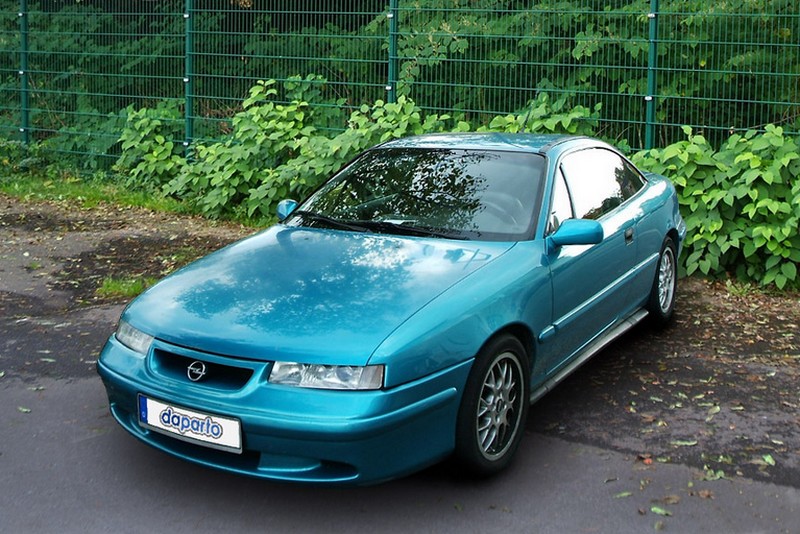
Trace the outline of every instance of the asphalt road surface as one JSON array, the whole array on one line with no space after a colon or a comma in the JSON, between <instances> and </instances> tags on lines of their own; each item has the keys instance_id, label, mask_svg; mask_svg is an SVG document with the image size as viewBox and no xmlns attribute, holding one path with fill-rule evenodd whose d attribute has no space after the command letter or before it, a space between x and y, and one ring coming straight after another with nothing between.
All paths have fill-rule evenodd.
<instances>
[{"instance_id":1,"label":"asphalt road surface","mask_svg":"<svg viewBox=\"0 0 800 534\"><path fill-rule=\"evenodd\" d=\"M89 215L46 206L25 206L0 196L0 532L132 532L528 532L579 533L704 532L709 533L800 532L800 436L797 405L800 400L797 364L795 301L782 301L758 331L776 335L782 344L762 340L746 345L731 332L721 331L688 303L698 298L684 289L675 327L663 334L640 328L614 344L534 406L517 459L507 472L485 481L466 480L445 463L409 477L368 488L326 488L272 483L218 472L166 456L128 436L109 415L104 389L93 367L100 347L113 330L123 304L91 301L86 290L87 271L74 268L90 261L110 263L108 243L124 235L144 236L149 242L186 240L164 221L148 226L139 215L104 219L110 231L91 224L73 224ZM738 300L723 323L734 321L743 307ZM39 224L30 224L32 211L40 215ZM69 278L75 272L83 273L81 280Z\"/></svg>"}]
</instances>

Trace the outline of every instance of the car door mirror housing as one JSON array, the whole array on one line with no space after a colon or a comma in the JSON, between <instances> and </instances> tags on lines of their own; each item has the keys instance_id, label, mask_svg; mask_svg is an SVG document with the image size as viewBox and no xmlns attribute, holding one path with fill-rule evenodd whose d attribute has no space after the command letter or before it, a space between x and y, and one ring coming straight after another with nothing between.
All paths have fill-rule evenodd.
<instances>
[{"instance_id":1,"label":"car door mirror housing","mask_svg":"<svg viewBox=\"0 0 800 534\"><path fill-rule=\"evenodd\" d=\"M277 208L277 212L278 220L282 221L288 217L296 208L299 202L291 199L284 199L278 203Z\"/></svg>"},{"instance_id":2,"label":"car door mirror housing","mask_svg":"<svg viewBox=\"0 0 800 534\"><path fill-rule=\"evenodd\" d=\"M568 219L562 223L554 233L546 238L548 246L548 251L552 251L559 247L567 245L588 245L600 243L604 237L603 229L601 224L595 220L583 219Z\"/></svg>"}]
</instances>

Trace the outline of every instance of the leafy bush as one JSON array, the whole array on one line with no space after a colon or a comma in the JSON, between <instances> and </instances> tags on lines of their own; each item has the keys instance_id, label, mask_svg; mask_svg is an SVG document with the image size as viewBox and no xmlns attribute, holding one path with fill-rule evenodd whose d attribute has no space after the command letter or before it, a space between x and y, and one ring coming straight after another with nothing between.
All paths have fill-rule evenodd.
<instances>
[{"instance_id":1,"label":"leafy bush","mask_svg":"<svg viewBox=\"0 0 800 534\"><path fill-rule=\"evenodd\" d=\"M450 116L431 114L424 117L420 109L405 97L400 97L396 103L388 103L379 100L372 106L365 105L351 114L346 130L331 138L322 135L310 136L299 141L299 153L283 165L267 170L260 185L250 190L246 205L248 216L257 213L271 217L278 201L289 196L300 198L305 196L325 179L360 152L378 143L405 136L444 131ZM467 129L469 125L459 124L460 129Z\"/></svg>"},{"instance_id":2,"label":"leafy bush","mask_svg":"<svg viewBox=\"0 0 800 534\"><path fill-rule=\"evenodd\" d=\"M173 138L177 136L177 108L164 105L154 110L130 110L126 128L121 139L123 151L116 168L128 174L127 182L150 188L161 187L165 193L194 201L205 214L215 216L238 214L248 216L272 217L277 202L288 197L303 198L326 178L363 150L390 139L433 132L454 131L470 131L473 127L466 122L453 120L449 115L426 114L411 100L402 95L394 104L378 100L351 113L344 130L332 134L331 119L341 113L339 106L329 104L330 112L324 114L325 106L319 106L323 94L319 89L326 81L320 77L312 75L305 78L293 77L284 83L282 96L274 80L256 83L232 122L232 133L222 142L195 145L193 158L186 162ZM554 101L542 93L520 114L499 117L477 131L521 131L590 134L599 117L599 104L593 111L581 106L567 110L565 98ZM289 104L275 103L280 97Z\"/></svg>"},{"instance_id":3,"label":"leafy bush","mask_svg":"<svg viewBox=\"0 0 800 534\"><path fill-rule=\"evenodd\" d=\"M308 140L320 135L316 123L328 124L329 117L320 111L326 108L310 104L322 96L318 88L325 80L315 75L304 78L293 77L284 83L284 95L280 95L275 80L259 82L251 88L249 96L243 103L243 111L237 113L232 122L232 132L226 140L207 145L197 144L194 148L194 158L163 188L166 193L194 200L205 214L216 216L233 212L250 199L251 191L270 179L274 169L279 168L296 157ZM279 104L273 100L279 97L290 100L288 104ZM340 111L334 106L334 114Z\"/></svg>"},{"instance_id":4,"label":"leafy bush","mask_svg":"<svg viewBox=\"0 0 800 534\"><path fill-rule=\"evenodd\" d=\"M4 175L7 172L14 173L30 171L29 170L46 166L46 162L40 155L40 150L38 145L25 145L23 142L7 140L0 138L0 171L2 171L1 180L14 180L13 174Z\"/></svg>"},{"instance_id":5,"label":"leafy bush","mask_svg":"<svg viewBox=\"0 0 800 534\"><path fill-rule=\"evenodd\" d=\"M578 135L593 135L599 121L602 104L596 104L593 110L580 105L573 108L568 108L568 96L563 96L553 102L548 93L541 93L518 114L513 114L495 117L487 127L479 127L477 131L500 131L510 133L515 133L523 131L533 133L562 133Z\"/></svg>"},{"instance_id":6,"label":"leafy bush","mask_svg":"<svg viewBox=\"0 0 800 534\"><path fill-rule=\"evenodd\" d=\"M7 140L0 138L0 166L5 167L15 167L19 162L25 158L28 152L26 145L21 142Z\"/></svg>"},{"instance_id":7,"label":"leafy bush","mask_svg":"<svg viewBox=\"0 0 800 534\"><path fill-rule=\"evenodd\" d=\"M73 167L85 171L96 171L109 168L119 154L120 132L125 128L128 111L123 109L116 113L103 114L96 110L85 111L74 119L72 123L59 129L54 135L42 141L39 145L43 154L51 154L51 157L63 163L66 157Z\"/></svg>"},{"instance_id":8,"label":"leafy bush","mask_svg":"<svg viewBox=\"0 0 800 534\"><path fill-rule=\"evenodd\" d=\"M117 169L129 171L127 183L150 189L161 188L165 193L194 201L207 216L239 215L272 218L277 202L287 197L302 198L358 153L379 143L408 135L449 131L565 133L592 135L600 119L600 104L591 109L581 106L569 108L567 96L554 100L542 93L520 113L495 117L488 126L474 128L469 123L433 113L426 114L409 98L401 95L395 103L379 101L352 112L343 131L331 135L331 116L313 101L322 98L318 87L326 82L316 75L302 79L297 76L284 83L282 96L274 80L256 83L234 120L231 135L224 141L194 147L194 158L188 161L182 157L182 147L170 140L179 135L179 109L173 104L161 104L157 110L130 110ZM742 279L780 287L800 287L797 266L800 261L800 181L800 141L785 135L780 127L768 126L765 132L731 136L720 150L714 150L706 138L685 127L686 139L665 148L636 153L633 160L643 168L669 176L675 182L688 226L685 261L685 272L717 276L731 273ZM288 105L274 102L281 96Z\"/></svg>"},{"instance_id":9,"label":"leafy bush","mask_svg":"<svg viewBox=\"0 0 800 534\"><path fill-rule=\"evenodd\" d=\"M694 135L689 127L684 128L688 138L665 148L641 152L634 156L634 161L644 168L669 176L676 184L688 229L686 244L685 268L688 275L696 272L716 276L731 273L743 280L755 281L763 285L773 284L779 288L800 287L797 267L800 262L800 157L800 139L784 135L782 128L770 124L764 133L748 132L744 135L732 135L719 151L713 149L702 135Z\"/></svg>"},{"instance_id":10,"label":"leafy bush","mask_svg":"<svg viewBox=\"0 0 800 534\"><path fill-rule=\"evenodd\" d=\"M115 166L115 170L126 175L126 185L133 187L157 190L176 177L185 165L184 148L178 140L183 138L183 125L181 111L176 100L160 101L155 108L143 108L136 111L131 105L127 109L127 120L120 139L122 152Z\"/></svg>"},{"instance_id":11,"label":"leafy bush","mask_svg":"<svg viewBox=\"0 0 800 534\"><path fill-rule=\"evenodd\" d=\"M263 173L290 158L292 153L298 149L302 139L314 135L315 129L310 120L313 114L307 102L296 100L286 105L276 104L269 99L278 94L274 81L261 82L252 88L249 96L243 103L244 110L233 117L233 133L226 141L195 147L194 160L183 168L179 176L168 183L164 190L170 194L193 197L205 213L217 215L242 202L252 188L263 180Z\"/></svg>"}]
</instances>

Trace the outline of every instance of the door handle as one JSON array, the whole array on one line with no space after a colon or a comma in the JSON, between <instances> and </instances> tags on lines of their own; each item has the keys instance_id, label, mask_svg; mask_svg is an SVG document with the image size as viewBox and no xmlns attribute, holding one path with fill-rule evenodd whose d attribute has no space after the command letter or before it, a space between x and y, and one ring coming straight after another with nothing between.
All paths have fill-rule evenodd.
<instances>
[{"instance_id":1,"label":"door handle","mask_svg":"<svg viewBox=\"0 0 800 534\"><path fill-rule=\"evenodd\" d=\"M633 242L634 236L634 230L631 226L631 228L627 228L624 233L625 242L629 244Z\"/></svg>"}]
</instances>

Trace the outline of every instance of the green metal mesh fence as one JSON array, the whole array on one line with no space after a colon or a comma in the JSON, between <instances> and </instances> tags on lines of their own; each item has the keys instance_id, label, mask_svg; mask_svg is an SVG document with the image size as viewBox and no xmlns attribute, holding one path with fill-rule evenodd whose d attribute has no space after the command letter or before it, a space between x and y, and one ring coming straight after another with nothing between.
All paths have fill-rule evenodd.
<instances>
[{"instance_id":1,"label":"green metal mesh fence","mask_svg":"<svg viewBox=\"0 0 800 534\"><path fill-rule=\"evenodd\" d=\"M765 2L747 1L710 3L695 11L689 9L697 2L682 2L672 9L661 13L659 19L659 49L664 51L658 67L658 94L663 96L660 101L657 120L662 127L659 143L670 140L669 132L684 123L706 131L717 131L718 135L747 128L759 129L769 123L782 124L794 133L800 129L797 121L800 116L800 4L795 1L774 0Z\"/></svg>"},{"instance_id":2,"label":"green metal mesh fence","mask_svg":"<svg viewBox=\"0 0 800 534\"><path fill-rule=\"evenodd\" d=\"M2 18L6 23L13 17L19 24L18 35L5 23L3 31L12 47L1 50L4 65L15 65L14 69L5 70L0 96L3 105L0 125L9 133L16 130L18 138L27 141L38 141L54 151L75 155L89 168L113 157L120 133L125 123L127 107L136 108L154 106L161 100L181 97L183 62L183 15L176 2L102 2L106 4L125 5L124 9L108 10L99 4L54 1L22 2L17 12L4 9ZM9 73L19 71L14 80ZM178 116L178 124L182 129L183 121ZM17 120L17 128L8 127Z\"/></svg>"},{"instance_id":3,"label":"green metal mesh fence","mask_svg":"<svg viewBox=\"0 0 800 534\"><path fill-rule=\"evenodd\" d=\"M602 102L602 125L598 134L628 140L632 146L644 147L649 124L654 136L650 144L667 144L682 136L680 125L691 125L719 139L731 130L758 128L768 123L781 123L796 132L800 98L798 87L800 64L800 4L779 0L763 2L740 0L718 3L690 0L598 1L594 0L513 2L515 9L498 9L500 2L477 2L425 2L429 7L420 10L418 4L400 7L400 76L419 105L436 110L461 110L470 118L486 121L493 114L519 110L537 93L544 92L571 105L591 106ZM655 114L648 120L647 105L653 105Z\"/></svg>"},{"instance_id":4,"label":"green metal mesh fence","mask_svg":"<svg viewBox=\"0 0 800 534\"><path fill-rule=\"evenodd\" d=\"M351 109L385 96L387 60L383 50L386 40L385 32L371 30L368 26L386 10L383 1L335 0L255 2L251 0L233 0L220 10L220 2L194 0L191 12L191 29L187 33L187 49L192 57L190 98L194 98L193 107L197 136L203 138L214 137L227 130L230 117L239 109L250 88L259 80L272 79L284 83L294 77L316 76L315 88L322 93L317 98L314 105L334 109ZM347 116L341 116L337 125L330 126L341 129Z\"/></svg>"},{"instance_id":5,"label":"green metal mesh fence","mask_svg":"<svg viewBox=\"0 0 800 534\"><path fill-rule=\"evenodd\" d=\"M719 143L730 132L778 123L791 132L800 132L800 5L794 0L728 0L716 3L696 0L171 0L131 2L120 0L0 0L0 138L39 142L60 153L76 155L89 168L113 163L128 109L151 108L177 143L224 138L250 87L258 80L277 79L283 101L300 96L324 111L322 128L342 129L352 108L405 93L426 111L448 113L479 126L499 113L524 112L530 101L543 93L563 107L602 105L598 135L628 142L633 148L667 144L683 137L680 126L689 124Z\"/></svg>"},{"instance_id":6,"label":"green metal mesh fence","mask_svg":"<svg viewBox=\"0 0 800 534\"><path fill-rule=\"evenodd\" d=\"M19 72L21 68L19 57L21 35L18 19L18 10L12 5L7 3L0 6L0 136L9 139L19 139L19 130L22 126L21 122L21 103L20 80Z\"/></svg>"},{"instance_id":7,"label":"green metal mesh fence","mask_svg":"<svg viewBox=\"0 0 800 534\"><path fill-rule=\"evenodd\" d=\"M412 5L401 7L400 40L401 61L400 76L413 96L423 107L440 111L461 110L469 121L486 122L495 114L523 111L528 102L542 92L571 106L603 104L604 133L632 137L644 122L644 97L646 92L648 37L647 3L616 2L623 7L611 9L606 1L548 2L530 1L514 3L516 9L497 9L497 2L477 2L471 7L434 7L419 9ZM447 2L449 6L467 2Z\"/></svg>"}]
</instances>

